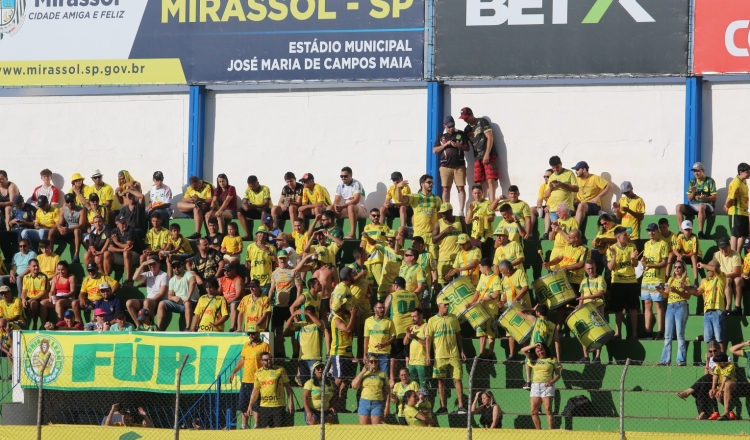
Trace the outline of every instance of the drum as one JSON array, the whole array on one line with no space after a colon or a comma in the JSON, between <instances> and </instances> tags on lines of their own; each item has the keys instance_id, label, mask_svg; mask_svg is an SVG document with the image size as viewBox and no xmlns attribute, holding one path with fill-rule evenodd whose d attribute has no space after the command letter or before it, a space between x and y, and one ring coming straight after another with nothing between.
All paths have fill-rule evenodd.
<instances>
[{"instance_id":1,"label":"drum","mask_svg":"<svg viewBox=\"0 0 750 440\"><path fill-rule=\"evenodd\" d=\"M462 323L465 321L467 317L461 314L466 311L466 306L472 299L476 291L475 287L467 276L460 276L444 287L438 296L439 299L442 296L448 299L450 303L449 308L449 313L456 315Z\"/></svg>"},{"instance_id":2,"label":"drum","mask_svg":"<svg viewBox=\"0 0 750 440\"><path fill-rule=\"evenodd\" d=\"M555 310L577 300L576 295L567 279L565 270L560 270L548 274L535 281L532 285L534 289L538 303L546 303L550 310Z\"/></svg>"},{"instance_id":3,"label":"drum","mask_svg":"<svg viewBox=\"0 0 750 440\"><path fill-rule=\"evenodd\" d=\"M566 320L566 324L572 331L576 337L587 350L590 351L603 347L613 336L614 332L593 304L587 303L575 309Z\"/></svg>"},{"instance_id":4,"label":"drum","mask_svg":"<svg viewBox=\"0 0 750 440\"><path fill-rule=\"evenodd\" d=\"M523 303L518 301L508 305L508 309L500 316L498 322L518 343L525 344L528 340L531 334L533 327L531 323L517 313L523 308Z\"/></svg>"},{"instance_id":5,"label":"drum","mask_svg":"<svg viewBox=\"0 0 750 440\"><path fill-rule=\"evenodd\" d=\"M475 330L481 326L486 322L492 318L481 303L478 303L467 309L459 313L458 316L459 321L467 321Z\"/></svg>"}]
</instances>

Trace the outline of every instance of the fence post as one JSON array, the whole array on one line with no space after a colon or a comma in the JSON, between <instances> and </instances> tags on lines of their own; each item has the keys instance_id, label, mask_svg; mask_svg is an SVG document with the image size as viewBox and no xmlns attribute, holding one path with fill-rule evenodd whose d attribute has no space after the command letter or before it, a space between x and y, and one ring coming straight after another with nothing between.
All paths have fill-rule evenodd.
<instances>
[{"instance_id":1,"label":"fence post","mask_svg":"<svg viewBox=\"0 0 750 440\"><path fill-rule=\"evenodd\" d=\"M329 370L332 361L332 357L329 357L327 360L323 370L322 376L321 387L321 411L320 434L320 440L325 440L325 422L326 416L325 409L326 395L325 397L326 381L326 376ZM314 371L311 373L314 374Z\"/></svg>"},{"instance_id":2,"label":"fence post","mask_svg":"<svg viewBox=\"0 0 750 440\"><path fill-rule=\"evenodd\" d=\"M472 396L473 390L472 385L476 367L479 359L478 357L474 357L472 365L469 376L468 393L468 399L466 407L467 409L467 440L472 440Z\"/></svg>"},{"instance_id":3,"label":"fence post","mask_svg":"<svg viewBox=\"0 0 750 440\"><path fill-rule=\"evenodd\" d=\"M625 380L626 376L630 363L630 357L626 361L621 378L620 383L620 406L619 410L620 434L620 440L625 440L624 414L625 404Z\"/></svg>"},{"instance_id":4,"label":"fence post","mask_svg":"<svg viewBox=\"0 0 750 440\"><path fill-rule=\"evenodd\" d=\"M218 375L216 381L215 402L214 417L215 429L219 429L220 413L221 386L221 375Z\"/></svg>"},{"instance_id":5,"label":"fence post","mask_svg":"<svg viewBox=\"0 0 750 440\"><path fill-rule=\"evenodd\" d=\"M180 367L177 373L176 384L175 402L174 425L174 440L179 440L179 407L180 393L181 375L183 371L185 365L188 359L189 355L186 354Z\"/></svg>"},{"instance_id":6,"label":"fence post","mask_svg":"<svg viewBox=\"0 0 750 440\"><path fill-rule=\"evenodd\" d=\"M37 418L37 422L36 427L37 435L36 436L37 440L41 440L42 436L42 427L41 429L42 422L43 400L43 385L44 373L51 357L49 354L46 358L39 375L38 398Z\"/></svg>"}]
</instances>

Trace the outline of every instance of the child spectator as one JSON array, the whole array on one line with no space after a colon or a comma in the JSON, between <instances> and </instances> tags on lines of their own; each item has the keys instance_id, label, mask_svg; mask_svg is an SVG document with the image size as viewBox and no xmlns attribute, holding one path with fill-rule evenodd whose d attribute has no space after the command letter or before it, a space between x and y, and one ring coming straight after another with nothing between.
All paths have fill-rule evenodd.
<instances>
[{"instance_id":1,"label":"child spectator","mask_svg":"<svg viewBox=\"0 0 750 440\"><path fill-rule=\"evenodd\" d=\"M236 223L232 222L227 227L228 235L223 238L220 251L224 254L224 260L233 264L240 264L240 258L243 246L242 238L238 234L238 227Z\"/></svg>"}]
</instances>

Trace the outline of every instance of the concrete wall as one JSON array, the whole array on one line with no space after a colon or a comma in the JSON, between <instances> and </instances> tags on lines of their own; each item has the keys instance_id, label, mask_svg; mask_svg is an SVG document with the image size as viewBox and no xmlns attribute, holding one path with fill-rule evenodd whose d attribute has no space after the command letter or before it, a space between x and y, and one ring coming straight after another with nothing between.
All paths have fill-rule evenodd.
<instances>
[{"instance_id":1,"label":"concrete wall","mask_svg":"<svg viewBox=\"0 0 750 440\"><path fill-rule=\"evenodd\" d=\"M100 169L106 182L115 187L117 180L117 171L126 169L147 189L152 185L151 176L155 170L161 170L165 176L165 183L171 187L175 196L181 193L186 179L189 98L187 94L153 94L147 95L51 96L17 97L0 97L0 149L2 156L0 168L8 172L9 179L17 184L22 194L27 197L41 183L39 173L44 168L52 169L54 185L66 192L70 187L72 173L79 172L86 178L86 184L92 184L90 177L95 169Z\"/></svg>"},{"instance_id":2,"label":"concrete wall","mask_svg":"<svg viewBox=\"0 0 750 440\"><path fill-rule=\"evenodd\" d=\"M218 173L225 173L241 195L245 191L247 175L256 175L262 184L269 186L275 205L279 197L285 172L293 171L298 179L306 172L313 173L317 182L326 187L333 197L342 166L352 167L354 177L364 184L367 208L379 206L384 201L391 171L400 170L406 179L414 181L412 188L418 188L418 179L425 171L426 117L427 100L426 87L420 88L317 90L249 92L212 92L208 94L206 110L206 151L205 178L213 180Z\"/></svg>"},{"instance_id":3,"label":"concrete wall","mask_svg":"<svg viewBox=\"0 0 750 440\"><path fill-rule=\"evenodd\" d=\"M518 185L524 200L533 205L550 157L558 154L567 168L582 160L587 161L593 172L618 185L625 180L631 180L636 193L644 199L648 213L674 213L674 206L682 200L684 145L685 86L681 84L667 85L499 87L449 87L447 93L445 110L457 119L462 107L471 107L475 115L488 117L492 124L499 151L501 186L505 194L510 184ZM473 157L470 153L469 162L469 184L473 177L472 167ZM465 124L459 120L458 125L462 130ZM455 188L452 200L456 200Z\"/></svg>"}]
</instances>

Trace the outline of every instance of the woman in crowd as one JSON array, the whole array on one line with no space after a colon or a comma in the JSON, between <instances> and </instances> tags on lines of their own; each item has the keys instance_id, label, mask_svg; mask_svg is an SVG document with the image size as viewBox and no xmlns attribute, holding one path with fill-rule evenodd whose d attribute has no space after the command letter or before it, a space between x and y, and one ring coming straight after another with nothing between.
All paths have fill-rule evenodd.
<instances>
[{"instance_id":1,"label":"woman in crowd","mask_svg":"<svg viewBox=\"0 0 750 440\"><path fill-rule=\"evenodd\" d=\"M678 260L674 265L673 270L673 274L668 280L665 286L657 286L656 289L663 294L668 293L668 302L665 320L665 335L664 346L660 362L657 365L665 366L671 364L672 341L675 331L677 336L678 346L677 362L678 366L686 366L686 354L687 350L685 340L685 329L689 313L687 300L690 298L690 293L685 290L685 286L689 285L689 281L686 276L686 267L684 261Z\"/></svg>"},{"instance_id":2,"label":"woman in crowd","mask_svg":"<svg viewBox=\"0 0 750 440\"><path fill-rule=\"evenodd\" d=\"M721 349L717 341L709 341L707 345L707 351L704 371L704 375L697 380L693 385L683 391L677 393L677 396L684 400L692 395L695 399L698 414L697 419L707 419L711 417L719 418L717 401L709 396L709 392L712 386L713 372L716 366L713 357ZM727 360L731 363L731 357Z\"/></svg>"},{"instance_id":3,"label":"woman in crowd","mask_svg":"<svg viewBox=\"0 0 750 440\"><path fill-rule=\"evenodd\" d=\"M58 317L63 317L65 311L69 309L72 305L72 301L75 297L77 291L76 276L70 273L68 261L61 261L57 264L56 273L50 280L50 289L49 298L42 301L42 305L48 308L54 307Z\"/></svg>"},{"instance_id":4,"label":"woman in crowd","mask_svg":"<svg viewBox=\"0 0 750 440\"><path fill-rule=\"evenodd\" d=\"M492 429L497 429L502 428L502 418L503 414L499 405L495 402L493 394L490 390L484 390L476 393L474 401L471 406L472 410L472 414L480 414L480 418L479 422L482 427Z\"/></svg>"},{"instance_id":5,"label":"woman in crowd","mask_svg":"<svg viewBox=\"0 0 750 440\"><path fill-rule=\"evenodd\" d=\"M560 379L562 367L552 355L548 347L541 343L526 348L524 353L527 358L527 364L532 365L533 375L533 380L531 386L530 403L532 420L536 429L541 430L541 423L539 415L540 409L543 402L548 424L548 429L554 429L554 417L552 411L552 401L555 395L555 383ZM535 354L536 359L532 360Z\"/></svg>"},{"instance_id":6,"label":"woman in crowd","mask_svg":"<svg viewBox=\"0 0 750 440\"><path fill-rule=\"evenodd\" d=\"M609 270L606 266L606 253L610 246L616 242L614 231L617 225L611 216L606 213L602 213L599 217L598 221L599 229L597 234L592 244L592 250L591 257L596 263L597 269L597 273L601 274L603 269L604 271L605 280L609 282L611 279ZM592 251L596 249L596 253Z\"/></svg>"},{"instance_id":7,"label":"woman in crowd","mask_svg":"<svg viewBox=\"0 0 750 440\"><path fill-rule=\"evenodd\" d=\"M305 413L306 423L309 425L316 425L320 424L321 418L321 409L326 413L326 424L334 423L335 410L332 404L335 394L332 380L327 378L325 382L325 391L321 382L322 382L323 372L325 364L319 361L314 363L312 369L313 373L311 378L304 383L303 394L303 402ZM325 396L322 395L323 390ZM323 398L326 398L324 403Z\"/></svg>"},{"instance_id":8,"label":"woman in crowd","mask_svg":"<svg viewBox=\"0 0 750 440\"><path fill-rule=\"evenodd\" d=\"M212 209L206 215L207 220L212 217L217 217L219 224L219 230L222 234L226 234L225 224L225 220L237 219L237 197L236 190L234 186L229 185L227 175L222 173L217 176L216 188L214 190L214 197Z\"/></svg>"},{"instance_id":9,"label":"woman in crowd","mask_svg":"<svg viewBox=\"0 0 750 440\"><path fill-rule=\"evenodd\" d=\"M411 380L410 375L407 368L402 368L399 373L400 381L395 384L392 391L391 399L397 406L397 415L399 424L406 426L407 422L403 415L404 395L408 390L418 391L420 387L418 382Z\"/></svg>"},{"instance_id":10,"label":"woman in crowd","mask_svg":"<svg viewBox=\"0 0 750 440\"><path fill-rule=\"evenodd\" d=\"M361 425L375 425L383 423L384 418L389 414L389 409L390 395L388 391L389 382L386 373L379 368L379 359L374 355L368 355L367 365L363 367L358 375L352 380L352 389L362 389L361 396L358 407L359 421Z\"/></svg>"},{"instance_id":11,"label":"woman in crowd","mask_svg":"<svg viewBox=\"0 0 750 440\"><path fill-rule=\"evenodd\" d=\"M412 390L408 390L404 395L403 399L404 407L403 411L406 422L410 426L430 427L435 425L434 419L428 416L426 413L419 410L419 402L418 393Z\"/></svg>"},{"instance_id":12,"label":"woman in crowd","mask_svg":"<svg viewBox=\"0 0 750 440\"><path fill-rule=\"evenodd\" d=\"M124 197L125 191L132 190L142 194L141 184L133 179L133 178L129 172L125 170L118 171L118 185L115 191L115 196L118 202L115 209L119 210L123 206L128 204L128 202Z\"/></svg>"}]
</instances>

